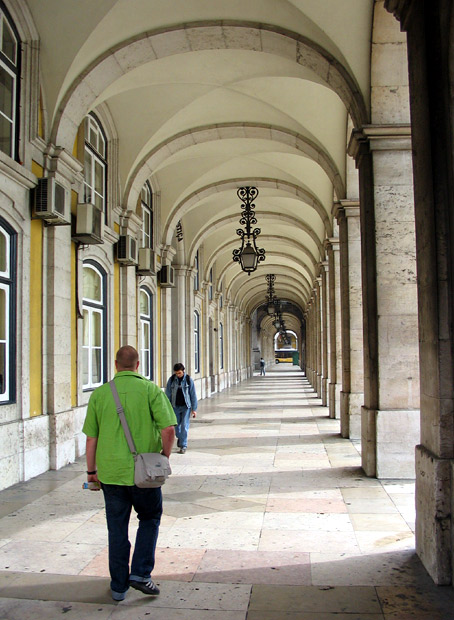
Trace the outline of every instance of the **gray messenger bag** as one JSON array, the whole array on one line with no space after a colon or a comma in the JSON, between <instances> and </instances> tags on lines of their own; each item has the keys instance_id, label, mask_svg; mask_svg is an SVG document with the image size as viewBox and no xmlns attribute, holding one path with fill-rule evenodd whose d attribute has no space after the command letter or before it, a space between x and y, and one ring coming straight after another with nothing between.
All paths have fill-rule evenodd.
<instances>
[{"instance_id":1,"label":"gray messenger bag","mask_svg":"<svg viewBox=\"0 0 454 620\"><path fill-rule=\"evenodd\" d=\"M124 411L120 401L117 389L113 379L109 383L115 400L117 412L119 416L126 438L129 448L134 458L135 465L134 470L134 482L137 487L144 488L153 488L162 486L171 472L169 460L166 456L159 453L137 453L131 433L125 417Z\"/></svg>"}]
</instances>

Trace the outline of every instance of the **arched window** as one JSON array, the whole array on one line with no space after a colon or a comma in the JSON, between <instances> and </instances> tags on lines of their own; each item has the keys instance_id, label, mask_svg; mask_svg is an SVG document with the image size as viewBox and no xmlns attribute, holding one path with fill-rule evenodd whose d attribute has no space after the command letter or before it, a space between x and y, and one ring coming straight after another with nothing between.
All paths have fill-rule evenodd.
<instances>
[{"instance_id":1,"label":"arched window","mask_svg":"<svg viewBox=\"0 0 454 620\"><path fill-rule=\"evenodd\" d=\"M0 218L0 403L14 402L15 398L16 378L15 374L16 356L16 341L15 337L16 331L16 240L17 234L5 223Z\"/></svg>"},{"instance_id":2,"label":"arched window","mask_svg":"<svg viewBox=\"0 0 454 620\"><path fill-rule=\"evenodd\" d=\"M85 137L84 160L84 198L85 202L90 202L96 205L102 212L106 212L106 189L107 165L106 138L101 126L95 116L90 114L85 119L85 124L84 131Z\"/></svg>"},{"instance_id":3,"label":"arched window","mask_svg":"<svg viewBox=\"0 0 454 620\"><path fill-rule=\"evenodd\" d=\"M224 338L223 333L223 325L224 324L220 323L219 328L219 348L220 368L223 369L224 367L224 357L223 342Z\"/></svg>"},{"instance_id":4,"label":"arched window","mask_svg":"<svg viewBox=\"0 0 454 620\"><path fill-rule=\"evenodd\" d=\"M139 371L144 377L151 380L153 377L153 349L152 345L153 341L152 308L152 294L145 287L141 287L139 294L139 316L140 320L139 333L139 358L140 362Z\"/></svg>"},{"instance_id":5,"label":"arched window","mask_svg":"<svg viewBox=\"0 0 454 620\"><path fill-rule=\"evenodd\" d=\"M199 372L200 370L200 322L199 313L196 311L194 311L194 372Z\"/></svg>"},{"instance_id":6,"label":"arched window","mask_svg":"<svg viewBox=\"0 0 454 620\"><path fill-rule=\"evenodd\" d=\"M11 19L1 2L0 7L0 150L13 158L17 159L17 148L19 137L19 121L18 117L19 105L20 63L20 49L18 33Z\"/></svg>"},{"instance_id":7,"label":"arched window","mask_svg":"<svg viewBox=\"0 0 454 620\"><path fill-rule=\"evenodd\" d=\"M141 247L146 248L153 248L153 211L152 194L150 186L148 182L146 182L142 189L141 194L142 220L142 243Z\"/></svg>"},{"instance_id":8,"label":"arched window","mask_svg":"<svg viewBox=\"0 0 454 620\"><path fill-rule=\"evenodd\" d=\"M86 260L83 267L83 341L82 348L83 358L82 362L83 382L83 390L94 389L106 381L106 275L103 269L93 261Z\"/></svg>"}]
</instances>

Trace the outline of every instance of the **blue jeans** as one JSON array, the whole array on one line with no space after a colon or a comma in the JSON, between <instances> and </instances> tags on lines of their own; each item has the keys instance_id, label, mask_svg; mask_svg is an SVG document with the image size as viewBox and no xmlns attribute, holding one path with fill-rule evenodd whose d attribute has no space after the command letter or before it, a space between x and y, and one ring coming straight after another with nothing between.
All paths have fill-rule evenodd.
<instances>
[{"instance_id":1,"label":"blue jeans","mask_svg":"<svg viewBox=\"0 0 454 620\"><path fill-rule=\"evenodd\" d=\"M188 432L190 423L190 419L191 409L184 406L175 406L174 410L177 420L177 426L175 427L175 431L177 439L177 445L182 448L187 448L188 438Z\"/></svg>"},{"instance_id":2,"label":"blue jeans","mask_svg":"<svg viewBox=\"0 0 454 620\"><path fill-rule=\"evenodd\" d=\"M123 593L128 589L130 580L148 582L155 563L155 552L162 512L162 497L161 488L139 488L135 486L126 486L102 484L102 489L104 494L108 532L109 556L109 568L111 579L111 588L114 592ZM128 536L129 522L132 506L137 513L139 524L131 566L131 571L129 571L130 544Z\"/></svg>"}]
</instances>

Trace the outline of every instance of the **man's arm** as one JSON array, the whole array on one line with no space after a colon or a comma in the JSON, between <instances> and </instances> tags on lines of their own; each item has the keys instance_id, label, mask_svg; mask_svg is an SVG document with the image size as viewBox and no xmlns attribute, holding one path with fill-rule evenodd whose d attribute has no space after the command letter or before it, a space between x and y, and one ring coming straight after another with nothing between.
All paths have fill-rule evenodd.
<instances>
[{"instance_id":1,"label":"man's arm","mask_svg":"<svg viewBox=\"0 0 454 620\"><path fill-rule=\"evenodd\" d=\"M169 458L171 453L174 442L175 436L175 431L174 426L170 426L161 430L162 447L162 453Z\"/></svg>"},{"instance_id":2,"label":"man's arm","mask_svg":"<svg viewBox=\"0 0 454 620\"><path fill-rule=\"evenodd\" d=\"M97 475L96 460L96 452L98 437L91 437L87 436L86 441L86 456L87 472L95 471L95 474L87 474L87 482L99 482ZM99 490L98 488L94 490Z\"/></svg>"}]
</instances>

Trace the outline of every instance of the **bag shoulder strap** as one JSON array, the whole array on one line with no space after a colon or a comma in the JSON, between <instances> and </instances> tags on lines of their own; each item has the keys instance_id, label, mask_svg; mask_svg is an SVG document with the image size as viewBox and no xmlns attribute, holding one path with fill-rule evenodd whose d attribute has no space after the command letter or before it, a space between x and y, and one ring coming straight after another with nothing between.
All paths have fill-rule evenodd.
<instances>
[{"instance_id":1,"label":"bag shoulder strap","mask_svg":"<svg viewBox=\"0 0 454 620\"><path fill-rule=\"evenodd\" d=\"M120 419L126 438L129 448L132 454L136 455L137 453L134 441L131 434L128 424L126 420L123 408L121 404L117 389L113 378L109 383L116 405L116 409Z\"/></svg>"}]
</instances>

